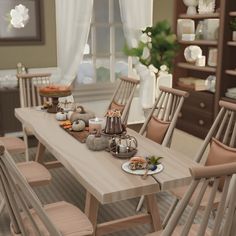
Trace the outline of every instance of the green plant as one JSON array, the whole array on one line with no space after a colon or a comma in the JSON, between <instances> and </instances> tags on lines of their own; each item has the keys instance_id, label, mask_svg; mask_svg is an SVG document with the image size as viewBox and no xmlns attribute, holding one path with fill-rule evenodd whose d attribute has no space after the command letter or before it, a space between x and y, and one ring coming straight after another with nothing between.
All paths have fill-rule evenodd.
<instances>
[{"instance_id":1,"label":"green plant","mask_svg":"<svg viewBox=\"0 0 236 236\"><path fill-rule=\"evenodd\" d=\"M175 55L178 50L178 45L176 35L171 31L171 27L167 21L162 21L157 23L155 26L149 27L142 31L143 33L141 39L138 43L137 47L130 48L125 44L124 50L125 54L129 56L138 57L140 62L145 65L148 66L152 65L158 69L163 65L166 65L170 70L173 65L173 59Z\"/></svg>"},{"instance_id":2,"label":"green plant","mask_svg":"<svg viewBox=\"0 0 236 236\"><path fill-rule=\"evenodd\" d=\"M233 30L231 31L236 31L236 18L235 18L231 20L230 23L230 28Z\"/></svg>"}]
</instances>

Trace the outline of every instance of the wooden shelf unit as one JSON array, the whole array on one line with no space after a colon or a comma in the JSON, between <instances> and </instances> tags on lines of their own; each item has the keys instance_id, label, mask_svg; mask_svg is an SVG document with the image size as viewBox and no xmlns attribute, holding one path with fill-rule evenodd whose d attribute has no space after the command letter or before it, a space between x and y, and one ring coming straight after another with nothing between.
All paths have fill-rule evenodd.
<instances>
[{"instance_id":1,"label":"wooden shelf unit","mask_svg":"<svg viewBox=\"0 0 236 236\"><path fill-rule=\"evenodd\" d=\"M179 14L178 18L185 19L200 19L215 18L219 18L220 14L218 13L213 13L209 14L201 14L191 15L183 14Z\"/></svg>"},{"instance_id":2,"label":"wooden shelf unit","mask_svg":"<svg viewBox=\"0 0 236 236\"><path fill-rule=\"evenodd\" d=\"M202 71L203 72L214 73L216 72L216 68L214 67L205 66L205 67L196 66L189 63L185 63L181 62L177 64L178 66L178 67L190 70Z\"/></svg>"},{"instance_id":3,"label":"wooden shelf unit","mask_svg":"<svg viewBox=\"0 0 236 236\"><path fill-rule=\"evenodd\" d=\"M217 46L217 41L211 40L201 40L187 41L179 40L178 42L181 44L190 45L194 45L192 44L197 45L206 45L213 46Z\"/></svg>"},{"instance_id":4,"label":"wooden shelf unit","mask_svg":"<svg viewBox=\"0 0 236 236\"><path fill-rule=\"evenodd\" d=\"M236 17L236 11L231 11L230 13L229 11L229 16L231 16Z\"/></svg>"},{"instance_id":5,"label":"wooden shelf unit","mask_svg":"<svg viewBox=\"0 0 236 236\"><path fill-rule=\"evenodd\" d=\"M229 41L226 43L230 46L236 46L236 41Z\"/></svg>"},{"instance_id":6,"label":"wooden shelf unit","mask_svg":"<svg viewBox=\"0 0 236 236\"><path fill-rule=\"evenodd\" d=\"M236 70L225 70L225 73L229 75L236 76Z\"/></svg>"},{"instance_id":7,"label":"wooden shelf unit","mask_svg":"<svg viewBox=\"0 0 236 236\"><path fill-rule=\"evenodd\" d=\"M189 15L185 14L187 9L182 0L175 0L174 15L174 29L177 34L177 19L191 19L195 21L195 29L196 29L198 22L205 19L217 18L220 20L217 40L209 41L211 40L196 40L188 42L179 39L180 51L176 57L174 65L173 76L173 86L180 89L187 90L186 88L180 88L177 83L179 78L184 77L197 77L205 80L210 75L215 76L215 93L210 92L190 91L190 97L185 102L183 106L183 114L180 118L177 124L177 127L183 130L199 137L204 138L219 110L219 101L221 99L236 103L235 99L226 98L225 94L228 88L236 87L236 70L231 69L236 67L236 63L235 59L236 55L236 42L232 42L232 32L229 26L229 23L232 17L236 17L236 7L235 0L216 0L216 6L217 12L209 14L203 14ZM184 55L184 49L189 45L197 45L201 47L206 58L206 63L208 59L209 48L214 47L218 49L217 67L212 67L208 66L200 67L186 62Z\"/></svg>"}]
</instances>

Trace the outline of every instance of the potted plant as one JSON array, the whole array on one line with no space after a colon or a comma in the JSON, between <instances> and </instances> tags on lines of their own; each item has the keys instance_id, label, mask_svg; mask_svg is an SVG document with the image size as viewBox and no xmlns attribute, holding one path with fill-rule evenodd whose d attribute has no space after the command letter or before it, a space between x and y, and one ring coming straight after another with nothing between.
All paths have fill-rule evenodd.
<instances>
[{"instance_id":1,"label":"potted plant","mask_svg":"<svg viewBox=\"0 0 236 236\"><path fill-rule=\"evenodd\" d=\"M236 18L235 18L231 20L230 23L230 27L232 31L232 40L235 41L236 41Z\"/></svg>"},{"instance_id":2,"label":"potted plant","mask_svg":"<svg viewBox=\"0 0 236 236\"><path fill-rule=\"evenodd\" d=\"M140 93L141 103L144 108L150 108L153 104L160 91L159 90L159 86L160 84L165 86L172 87L172 75L167 72L172 70L173 64L173 60L178 50L177 40L176 36L171 30L170 24L166 21L157 22L154 26L148 27L143 31L139 41L135 43L138 45L130 49L127 45L123 48L126 55L133 57L133 66L136 70L140 78Z\"/></svg>"},{"instance_id":3,"label":"potted plant","mask_svg":"<svg viewBox=\"0 0 236 236\"><path fill-rule=\"evenodd\" d=\"M162 22L157 22L157 24L151 27L147 27L146 29L142 31L143 35L142 35L138 44L136 48L130 48L126 45L124 49L125 54L133 57L137 57L142 64L148 67L152 67L156 68L157 74L161 67L161 66L165 65L166 70L171 70L173 66L173 60L178 50L178 46L176 36L171 30L170 24L166 21L160 21Z\"/></svg>"}]
</instances>

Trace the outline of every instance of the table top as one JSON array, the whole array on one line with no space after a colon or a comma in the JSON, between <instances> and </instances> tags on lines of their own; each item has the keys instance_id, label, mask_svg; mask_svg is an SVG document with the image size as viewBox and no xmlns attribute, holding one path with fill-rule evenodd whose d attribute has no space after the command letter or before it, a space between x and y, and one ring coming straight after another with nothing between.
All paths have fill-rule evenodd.
<instances>
[{"instance_id":1,"label":"table top","mask_svg":"<svg viewBox=\"0 0 236 236\"><path fill-rule=\"evenodd\" d=\"M104 204L150 194L175 187L185 185L189 183L191 179L188 168L197 164L182 154L173 150L164 147L140 135L132 130L128 129L128 134L135 136L138 142L138 150L137 155L155 155L164 157L161 161L165 169L161 172L144 180L139 176L128 174L121 169L121 165L128 160L122 160L114 157L109 153L105 151L96 152L88 150L87 146L76 140L61 128L55 118L55 114L50 114L46 112L37 110L36 108L16 108L15 113L16 117L25 125L30 127L36 137L67 169L100 203Z\"/></svg>"}]
</instances>

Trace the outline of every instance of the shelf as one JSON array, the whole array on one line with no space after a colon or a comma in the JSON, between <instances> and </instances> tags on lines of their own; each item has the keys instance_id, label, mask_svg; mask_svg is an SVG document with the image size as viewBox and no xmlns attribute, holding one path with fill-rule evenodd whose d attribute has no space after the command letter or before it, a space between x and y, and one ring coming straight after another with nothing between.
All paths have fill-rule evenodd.
<instances>
[{"instance_id":1,"label":"shelf","mask_svg":"<svg viewBox=\"0 0 236 236\"><path fill-rule=\"evenodd\" d=\"M214 73L216 72L216 68L214 67L205 66L205 67L196 66L188 63L178 63L178 65L177 63L178 67L187 69L192 70L200 71L205 72Z\"/></svg>"},{"instance_id":2,"label":"shelf","mask_svg":"<svg viewBox=\"0 0 236 236\"><path fill-rule=\"evenodd\" d=\"M236 99L231 98L227 97L221 97L221 100L233 103L236 103Z\"/></svg>"},{"instance_id":3,"label":"shelf","mask_svg":"<svg viewBox=\"0 0 236 236\"><path fill-rule=\"evenodd\" d=\"M217 41L211 40L202 40L186 41L181 40L177 41L181 44L190 45L190 44L203 45L208 45L215 46L217 45Z\"/></svg>"},{"instance_id":4,"label":"shelf","mask_svg":"<svg viewBox=\"0 0 236 236\"><path fill-rule=\"evenodd\" d=\"M228 15L232 16L236 16L236 11L232 11L228 13L230 14Z\"/></svg>"},{"instance_id":5,"label":"shelf","mask_svg":"<svg viewBox=\"0 0 236 236\"><path fill-rule=\"evenodd\" d=\"M236 41L229 41L228 40L227 45L232 46L236 46Z\"/></svg>"},{"instance_id":6,"label":"shelf","mask_svg":"<svg viewBox=\"0 0 236 236\"><path fill-rule=\"evenodd\" d=\"M179 18L186 19L198 19L213 18L219 18L220 16L220 14L218 13L211 13L209 14L199 14L193 15L181 14L180 13Z\"/></svg>"},{"instance_id":7,"label":"shelf","mask_svg":"<svg viewBox=\"0 0 236 236\"><path fill-rule=\"evenodd\" d=\"M226 70L225 72L226 74L236 76L236 70Z\"/></svg>"}]
</instances>

